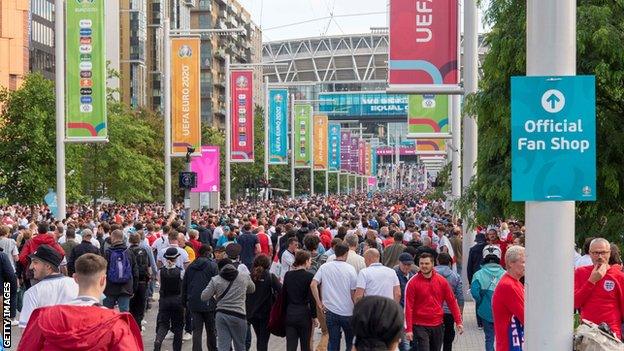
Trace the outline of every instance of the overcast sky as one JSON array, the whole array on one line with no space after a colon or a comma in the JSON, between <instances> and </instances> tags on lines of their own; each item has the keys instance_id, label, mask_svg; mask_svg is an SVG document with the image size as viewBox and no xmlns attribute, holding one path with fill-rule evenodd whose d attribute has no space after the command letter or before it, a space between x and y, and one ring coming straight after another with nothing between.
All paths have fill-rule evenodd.
<instances>
[{"instance_id":1,"label":"overcast sky","mask_svg":"<svg viewBox=\"0 0 624 351\"><path fill-rule=\"evenodd\" d=\"M371 27L387 27L387 0L238 0L252 15L253 21L263 29L263 41L272 41L326 35L333 35L363 33L369 32ZM332 12L335 18L330 20Z\"/></svg>"}]
</instances>

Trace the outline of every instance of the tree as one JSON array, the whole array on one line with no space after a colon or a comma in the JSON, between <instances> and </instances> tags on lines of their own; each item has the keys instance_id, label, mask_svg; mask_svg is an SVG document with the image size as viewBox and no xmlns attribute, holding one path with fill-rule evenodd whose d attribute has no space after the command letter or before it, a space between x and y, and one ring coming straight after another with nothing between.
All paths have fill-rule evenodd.
<instances>
[{"instance_id":1,"label":"tree","mask_svg":"<svg viewBox=\"0 0 624 351\"><path fill-rule=\"evenodd\" d=\"M497 219L513 217L521 219L524 215L524 203L511 203L510 114L510 76L526 74L526 19L525 2L518 0L491 0L485 12L485 22L492 26L491 32L486 35L486 43L490 48L482 65L483 74L480 84L480 91L466 99L469 112L478 116L479 138L478 173L460 204L465 215L468 210L476 210L476 222L488 223ZM613 239L621 240L620 234L624 221L624 192L624 167L624 149L621 144L624 139L624 127L620 121L624 106L624 35L621 27L624 22L624 8L620 1L608 2L597 0L587 0L578 5L577 40L577 74L596 74L597 116L597 184L598 202L578 202L576 227L578 236L600 235Z\"/></svg>"}]
</instances>

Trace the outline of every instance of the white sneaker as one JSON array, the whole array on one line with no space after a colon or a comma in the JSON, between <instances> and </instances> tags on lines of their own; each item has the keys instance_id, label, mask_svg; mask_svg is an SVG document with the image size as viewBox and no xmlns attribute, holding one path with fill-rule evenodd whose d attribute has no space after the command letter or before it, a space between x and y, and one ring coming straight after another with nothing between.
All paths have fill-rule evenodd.
<instances>
[{"instance_id":1,"label":"white sneaker","mask_svg":"<svg viewBox=\"0 0 624 351\"><path fill-rule=\"evenodd\" d=\"M19 321L17 319L13 319L11 322L11 326L15 326L19 325Z\"/></svg>"},{"instance_id":2,"label":"white sneaker","mask_svg":"<svg viewBox=\"0 0 624 351\"><path fill-rule=\"evenodd\" d=\"M146 327L145 329L145 326L141 326L141 330L142 332L145 331Z\"/></svg>"},{"instance_id":3,"label":"white sneaker","mask_svg":"<svg viewBox=\"0 0 624 351\"><path fill-rule=\"evenodd\" d=\"M192 338L192 334L188 333L189 332L184 332L182 340L183 339L185 341L191 340Z\"/></svg>"},{"instance_id":4,"label":"white sneaker","mask_svg":"<svg viewBox=\"0 0 624 351\"><path fill-rule=\"evenodd\" d=\"M165 337L166 340L173 339L173 337L174 335L172 331L169 331Z\"/></svg>"},{"instance_id":5,"label":"white sneaker","mask_svg":"<svg viewBox=\"0 0 624 351\"><path fill-rule=\"evenodd\" d=\"M144 325L148 324L147 323L147 321L146 320L142 320L141 324Z\"/></svg>"}]
</instances>

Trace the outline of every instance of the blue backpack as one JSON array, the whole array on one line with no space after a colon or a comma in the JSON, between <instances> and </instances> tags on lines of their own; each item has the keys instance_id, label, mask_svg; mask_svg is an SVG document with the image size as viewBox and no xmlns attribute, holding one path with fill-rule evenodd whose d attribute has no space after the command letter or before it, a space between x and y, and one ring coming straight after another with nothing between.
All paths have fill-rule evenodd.
<instances>
[{"instance_id":1,"label":"blue backpack","mask_svg":"<svg viewBox=\"0 0 624 351\"><path fill-rule=\"evenodd\" d=\"M132 269L130 260L126 249L117 248L115 249L109 249L109 263L107 273L107 278L111 283L118 284L124 284L130 281L132 277Z\"/></svg>"}]
</instances>

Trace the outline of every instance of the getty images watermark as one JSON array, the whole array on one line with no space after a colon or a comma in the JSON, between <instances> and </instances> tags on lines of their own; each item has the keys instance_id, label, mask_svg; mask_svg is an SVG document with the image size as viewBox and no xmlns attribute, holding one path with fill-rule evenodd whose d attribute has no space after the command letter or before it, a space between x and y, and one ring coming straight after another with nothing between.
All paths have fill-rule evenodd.
<instances>
[{"instance_id":1,"label":"getty images watermark","mask_svg":"<svg viewBox=\"0 0 624 351\"><path fill-rule=\"evenodd\" d=\"M4 282L3 287L3 295L2 293L3 301L2 311L3 313L3 323L2 340L2 344L0 344L0 351L11 347L11 315L10 317L11 309L11 282Z\"/></svg>"}]
</instances>

